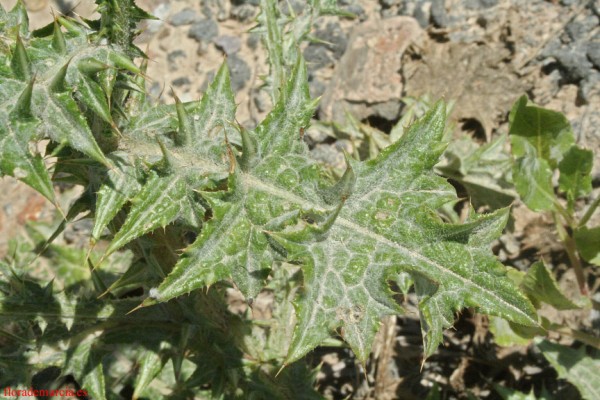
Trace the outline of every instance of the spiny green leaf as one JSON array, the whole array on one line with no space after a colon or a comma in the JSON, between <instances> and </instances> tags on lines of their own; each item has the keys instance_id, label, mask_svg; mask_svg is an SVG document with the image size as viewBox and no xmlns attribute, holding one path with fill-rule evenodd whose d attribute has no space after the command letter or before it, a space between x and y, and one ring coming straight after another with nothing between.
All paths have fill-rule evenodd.
<instances>
[{"instance_id":1,"label":"spiny green leaf","mask_svg":"<svg viewBox=\"0 0 600 400\"><path fill-rule=\"evenodd\" d=\"M581 347L577 350L568 347L553 343L544 339L539 338L535 340L537 346L544 356L556 370L561 378L567 380L577 388L584 399L593 400L600 398L600 379L598 372L600 369L600 355L596 354L591 356L586 354L586 347Z\"/></svg>"},{"instance_id":2,"label":"spiny green leaf","mask_svg":"<svg viewBox=\"0 0 600 400\"><path fill-rule=\"evenodd\" d=\"M21 36L26 38L29 33L29 21L26 7L22 0L18 0L13 8L7 13L3 8L0 14L0 31L10 33L17 33Z\"/></svg>"},{"instance_id":3,"label":"spiny green leaf","mask_svg":"<svg viewBox=\"0 0 600 400\"><path fill-rule=\"evenodd\" d=\"M87 155L91 158L105 165L110 165L96 142L84 117L81 113L76 103L68 93L56 93L49 97L47 103L43 104L42 119L48 124L43 127L47 136L59 143L67 143L73 148Z\"/></svg>"},{"instance_id":4,"label":"spiny green leaf","mask_svg":"<svg viewBox=\"0 0 600 400\"><path fill-rule=\"evenodd\" d=\"M270 80L272 101L275 103L280 95L280 89L285 83L285 76L282 43L282 35L281 28L278 23L276 2L265 0L261 0L260 5L260 12L257 18L258 22L266 29L266 33L263 37L263 41L267 50L268 60L270 67Z\"/></svg>"},{"instance_id":5,"label":"spiny green leaf","mask_svg":"<svg viewBox=\"0 0 600 400\"><path fill-rule=\"evenodd\" d=\"M72 347L67 354L67 361L65 367L65 372L71 374L79 380L82 385L94 399L106 399L104 374L101 359L94 351L94 342L93 337L89 337L80 342L72 343ZM75 337L72 341L76 341Z\"/></svg>"},{"instance_id":6,"label":"spiny green leaf","mask_svg":"<svg viewBox=\"0 0 600 400\"><path fill-rule=\"evenodd\" d=\"M316 179L316 165L306 157L306 147L299 137L299 128L307 124L314 110L313 105L309 100L306 84L306 72L304 63L299 61L287 86L287 95L282 95L282 99L255 133L258 143L258 154L263 155L249 171L242 172L235 168L235 173L229 177L229 193L204 194L205 199L210 202L213 217L204 227L197 240L184 254L172 272L156 291L156 299L164 301L217 281L233 277L234 282L246 295L255 296L261 288L273 261L265 231L274 227L275 220L281 223L288 219L293 219L293 209L298 210L298 205L287 207L276 203L266 208L274 191L279 191L280 195L286 195L288 190L313 198L317 197L316 187L302 184L302 180ZM216 78L214 85L228 84L228 77ZM225 90L216 90L210 94L215 96ZM223 169L232 167L223 165Z\"/></svg>"},{"instance_id":7,"label":"spiny green leaf","mask_svg":"<svg viewBox=\"0 0 600 400\"><path fill-rule=\"evenodd\" d=\"M222 200L218 194L213 195L205 194L213 214L212 219L205 224L196 241L187 249L174 269L155 291L153 295L155 300L165 301L198 288L231 278L240 289L249 296L256 296L262 287L273 261L269 249L269 244L265 235L260 228L252 225L248 219L248 210L244 210L244 203L227 201L229 196ZM234 192L231 196L243 196L244 194Z\"/></svg>"},{"instance_id":8,"label":"spiny green leaf","mask_svg":"<svg viewBox=\"0 0 600 400\"><path fill-rule=\"evenodd\" d=\"M159 227L164 227L175 219L180 212L181 202L185 197L186 187L185 181L178 177L161 177L152 172L151 176L138 194L131 200L133 205L123 225L113 239L106 252L107 255L117 250L134 239Z\"/></svg>"},{"instance_id":9,"label":"spiny green leaf","mask_svg":"<svg viewBox=\"0 0 600 400\"><path fill-rule=\"evenodd\" d=\"M316 104L309 99L304 62L299 60L273 111L251 134L257 142L256 163L243 171L227 156L228 146L221 147L221 162L194 166L207 172L233 168L224 191L201 193L213 213L194 244L188 248L171 273L159 287L152 290L144 305L161 302L217 281L230 278L248 296L254 295L273 259L282 257L301 266L304 278L303 293L296 305L298 320L287 359L288 363L297 360L338 329L360 359L365 361L382 316L401 312L387 284L403 271L409 272L417 282L427 356L432 353L441 339L443 329L451 325L456 311L468 306L527 325L537 325L534 308L505 275L505 269L489 252L490 243L499 236L507 218L507 209L483 216L473 216L463 225L445 224L436 212L441 206L456 200L455 189L432 171L446 145L441 142L446 114L441 103L397 142L383 151L377 159L367 163L351 162L349 184L332 184L321 176L318 168L309 158L299 132L308 122Z\"/></svg>"},{"instance_id":10,"label":"spiny green leaf","mask_svg":"<svg viewBox=\"0 0 600 400\"><path fill-rule=\"evenodd\" d=\"M103 231L120 210L127 201L132 199L138 194L141 189L141 185L138 181L135 168L129 166L121 159L117 155L112 153L117 167L108 171L107 180L100 188L97 195L94 226L92 232L92 237L93 241L97 241L100 237Z\"/></svg>"},{"instance_id":11,"label":"spiny green leaf","mask_svg":"<svg viewBox=\"0 0 600 400\"><path fill-rule=\"evenodd\" d=\"M80 78L79 83L77 87L79 96L78 97L81 101L98 115L101 119L109 124L113 124L110 110L107 99L103 90L100 85L83 75Z\"/></svg>"},{"instance_id":12,"label":"spiny green leaf","mask_svg":"<svg viewBox=\"0 0 600 400\"><path fill-rule=\"evenodd\" d=\"M136 28L137 23L145 19L156 19L154 17L138 7L133 0L123 0L119 1L109 0L99 0L95 2L98 5L97 10L101 15L100 29L99 34L100 37L106 37L110 42L118 45L127 51L131 58L144 54L134 46L133 42L138 32Z\"/></svg>"},{"instance_id":13,"label":"spiny green leaf","mask_svg":"<svg viewBox=\"0 0 600 400\"><path fill-rule=\"evenodd\" d=\"M11 67L14 73L17 78L23 81L29 80L31 75L31 64L20 35L18 35L16 40L16 44L15 49L12 56L11 63Z\"/></svg>"},{"instance_id":14,"label":"spiny green leaf","mask_svg":"<svg viewBox=\"0 0 600 400\"><path fill-rule=\"evenodd\" d=\"M443 105L439 104L418 124L413 126L400 141L386 149L375 161L364 164L352 163L357 179L354 192L346 202L326 240L292 250L288 256L302 260L305 279L305 292L298 304L298 325L287 361L295 361L326 336L329 329L341 326L343 335L360 359L366 359L381 316L398 312L398 306L392 301L386 281L402 270L409 272L420 281L416 288L421 300L420 304L427 355L431 354L440 340L442 329L450 325L453 319L453 312L467 305L479 307L483 312L508 316L525 324L535 324L532 307L504 276L503 267L489 255L487 248L493 237L499 235L507 215L506 210L498 214L474 219L464 226L445 224L435 215L435 210L455 197L452 187L430 172L444 147L439 141L443 132L445 114Z\"/></svg>"},{"instance_id":15,"label":"spiny green leaf","mask_svg":"<svg viewBox=\"0 0 600 400\"><path fill-rule=\"evenodd\" d=\"M67 50L67 46L65 38L62 32L61 28L56 19L55 18L53 26L52 48L60 54L66 54Z\"/></svg>"},{"instance_id":16,"label":"spiny green leaf","mask_svg":"<svg viewBox=\"0 0 600 400\"><path fill-rule=\"evenodd\" d=\"M41 155L37 154L31 154L29 143L39 138L40 121L33 118L25 121L7 122L10 118L0 109L0 171L5 174L12 176L24 182L36 190L50 201L55 203L55 197L52 183Z\"/></svg>"},{"instance_id":17,"label":"spiny green leaf","mask_svg":"<svg viewBox=\"0 0 600 400\"><path fill-rule=\"evenodd\" d=\"M29 119L33 117L31 108L33 89L35 79L31 79L17 100L16 104L10 112L10 116L14 118L18 118Z\"/></svg>"},{"instance_id":18,"label":"spiny green leaf","mask_svg":"<svg viewBox=\"0 0 600 400\"><path fill-rule=\"evenodd\" d=\"M206 146L209 152L212 153L216 160L222 156L223 143L226 135L231 143L240 144L239 133L232 127L232 123L235 119L236 106L234 93L231 89L229 69L227 68L227 64L223 62L214 79L201 100L198 104L191 108L189 113L194 123L195 131L192 137L193 146Z\"/></svg>"},{"instance_id":19,"label":"spiny green leaf","mask_svg":"<svg viewBox=\"0 0 600 400\"><path fill-rule=\"evenodd\" d=\"M138 399L146 388L161 371L165 364L164 356L157 351L148 349L143 353L139 361L139 371L136 378L135 389L132 397L134 400Z\"/></svg>"}]
</instances>

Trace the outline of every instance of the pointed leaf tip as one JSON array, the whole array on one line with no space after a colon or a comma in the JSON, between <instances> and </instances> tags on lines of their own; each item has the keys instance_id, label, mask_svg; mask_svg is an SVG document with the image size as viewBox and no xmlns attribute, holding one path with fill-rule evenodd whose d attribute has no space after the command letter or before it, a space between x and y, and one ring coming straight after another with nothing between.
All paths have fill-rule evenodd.
<instances>
[{"instance_id":1,"label":"pointed leaf tip","mask_svg":"<svg viewBox=\"0 0 600 400\"><path fill-rule=\"evenodd\" d=\"M93 75L107 69L111 67L109 65L91 57L90 57L79 60L77 63L78 68L81 73L89 75Z\"/></svg>"},{"instance_id":2,"label":"pointed leaf tip","mask_svg":"<svg viewBox=\"0 0 600 400\"><path fill-rule=\"evenodd\" d=\"M52 79L49 85L50 91L57 93L63 92L67 89L65 85L65 80L68 69L71 59L69 59Z\"/></svg>"},{"instance_id":3,"label":"pointed leaf tip","mask_svg":"<svg viewBox=\"0 0 600 400\"><path fill-rule=\"evenodd\" d=\"M242 141L242 155L240 161L240 166L242 170L246 172L250 170L255 163L257 159L257 144L255 138L251 136L249 132L242 126L238 123L238 129L239 129Z\"/></svg>"},{"instance_id":4,"label":"pointed leaf tip","mask_svg":"<svg viewBox=\"0 0 600 400\"><path fill-rule=\"evenodd\" d=\"M346 169L343 175L337 183L330 187L322 191L323 200L328 204L336 204L344 201L349 198L354 188L356 180L356 175L350 161L348 154L344 152L344 155L346 163Z\"/></svg>"},{"instance_id":5,"label":"pointed leaf tip","mask_svg":"<svg viewBox=\"0 0 600 400\"><path fill-rule=\"evenodd\" d=\"M31 108L32 95L33 91L34 82L36 77L34 76L29 82L17 100L15 106L11 112L12 115L14 115L26 118L32 117Z\"/></svg>"},{"instance_id":6,"label":"pointed leaf tip","mask_svg":"<svg viewBox=\"0 0 600 400\"><path fill-rule=\"evenodd\" d=\"M175 139L176 144L183 146L190 143L190 139L193 132L193 123L188 114L183 103L180 100L173 90L173 94L175 101L178 120L178 132Z\"/></svg>"},{"instance_id":7,"label":"pointed leaf tip","mask_svg":"<svg viewBox=\"0 0 600 400\"><path fill-rule=\"evenodd\" d=\"M20 80L25 81L29 79L31 75L31 68L30 61L23 43L20 34L17 34L16 46L12 56L11 63L11 67L16 77Z\"/></svg>"},{"instance_id":8,"label":"pointed leaf tip","mask_svg":"<svg viewBox=\"0 0 600 400\"><path fill-rule=\"evenodd\" d=\"M53 25L53 29L52 46L57 53L62 55L67 53L67 46L66 41L60 26L57 19L55 17Z\"/></svg>"}]
</instances>

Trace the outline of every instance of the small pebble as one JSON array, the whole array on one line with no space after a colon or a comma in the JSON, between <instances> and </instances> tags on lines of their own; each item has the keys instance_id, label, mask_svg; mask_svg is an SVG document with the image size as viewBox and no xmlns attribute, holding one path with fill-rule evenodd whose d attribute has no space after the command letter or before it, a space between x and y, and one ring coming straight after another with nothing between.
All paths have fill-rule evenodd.
<instances>
[{"instance_id":1,"label":"small pebble","mask_svg":"<svg viewBox=\"0 0 600 400\"><path fill-rule=\"evenodd\" d=\"M259 112L263 112L267 111L270 104L270 98L268 94L267 94L265 90L259 90L254 92L253 96L253 100L256 107Z\"/></svg>"},{"instance_id":2,"label":"small pebble","mask_svg":"<svg viewBox=\"0 0 600 400\"><path fill-rule=\"evenodd\" d=\"M246 43L250 49L254 50L257 49L261 39L261 35L258 33L254 32L250 32Z\"/></svg>"},{"instance_id":3,"label":"small pebble","mask_svg":"<svg viewBox=\"0 0 600 400\"><path fill-rule=\"evenodd\" d=\"M335 59L340 59L344 53L346 49L347 45L347 36L338 23L333 23L329 22L324 29L318 30L316 31L315 36L320 39L328 43L325 47L332 51Z\"/></svg>"},{"instance_id":4,"label":"small pebble","mask_svg":"<svg viewBox=\"0 0 600 400\"><path fill-rule=\"evenodd\" d=\"M498 0L480 0L480 3L483 8L490 8L497 5L498 4Z\"/></svg>"},{"instance_id":5,"label":"small pebble","mask_svg":"<svg viewBox=\"0 0 600 400\"><path fill-rule=\"evenodd\" d=\"M308 65L309 69L314 70L320 69L333 64L333 60L328 51L323 45L311 43L304 51L304 57Z\"/></svg>"},{"instance_id":6,"label":"small pebble","mask_svg":"<svg viewBox=\"0 0 600 400\"><path fill-rule=\"evenodd\" d=\"M357 4L351 4L353 5L349 5L341 7L341 9L345 12L352 14L357 17L360 21L363 21L367 19L367 16L365 11L363 7Z\"/></svg>"},{"instance_id":7,"label":"small pebble","mask_svg":"<svg viewBox=\"0 0 600 400\"><path fill-rule=\"evenodd\" d=\"M600 70L600 42L592 42L587 44L586 54L588 59L589 59L596 68Z\"/></svg>"},{"instance_id":8,"label":"small pebble","mask_svg":"<svg viewBox=\"0 0 600 400\"><path fill-rule=\"evenodd\" d=\"M235 36L221 35L213 39L213 43L215 44L218 49L222 51L229 56L236 53L240 51L241 47L241 41L239 37Z\"/></svg>"},{"instance_id":9,"label":"small pebble","mask_svg":"<svg viewBox=\"0 0 600 400\"><path fill-rule=\"evenodd\" d=\"M171 69L177 69L176 61L180 58L184 58L187 56L186 55L185 51L181 50L176 50L169 53L168 52L167 58L169 65Z\"/></svg>"},{"instance_id":10,"label":"small pebble","mask_svg":"<svg viewBox=\"0 0 600 400\"><path fill-rule=\"evenodd\" d=\"M203 40L199 42L198 47L196 51L196 54L200 56L206 55L209 49L209 43Z\"/></svg>"},{"instance_id":11,"label":"small pebble","mask_svg":"<svg viewBox=\"0 0 600 400\"><path fill-rule=\"evenodd\" d=\"M233 54L233 55L227 58L227 62L231 75L231 80L232 90L236 92L243 88L251 76L251 70L247 63L237 55Z\"/></svg>"},{"instance_id":12,"label":"small pebble","mask_svg":"<svg viewBox=\"0 0 600 400\"><path fill-rule=\"evenodd\" d=\"M170 18L169 22L174 26L179 26L192 24L197 18L196 13L193 9L185 8L185 9L175 14Z\"/></svg>"},{"instance_id":13,"label":"small pebble","mask_svg":"<svg viewBox=\"0 0 600 400\"><path fill-rule=\"evenodd\" d=\"M417 6L414 11L413 16L417 21L422 28L427 28L429 24L430 18L430 12L423 7Z\"/></svg>"},{"instance_id":14,"label":"small pebble","mask_svg":"<svg viewBox=\"0 0 600 400\"><path fill-rule=\"evenodd\" d=\"M219 30L218 25L214 20L210 19L204 19L196 22L192 24L188 32L188 37L195 39L197 41L209 41L218 35Z\"/></svg>"},{"instance_id":15,"label":"small pebble","mask_svg":"<svg viewBox=\"0 0 600 400\"><path fill-rule=\"evenodd\" d=\"M309 90L311 98L315 98L320 96L323 95L326 89L326 85L319 80L315 79L312 79L309 83Z\"/></svg>"},{"instance_id":16,"label":"small pebble","mask_svg":"<svg viewBox=\"0 0 600 400\"><path fill-rule=\"evenodd\" d=\"M232 18L241 22L247 22L254 18L257 13L257 8L250 4L241 4L243 5L236 6L232 8L230 13Z\"/></svg>"},{"instance_id":17,"label":"small pebble","mask_svg":"<svg viewBox=\"0 0 600 400\"><path fill-rule=\"evenodd\" d=\"M590 73L593 65L587 60L586 53L579 48L572 48L568 49L561 49L553 55L561 66L566 83L576 83L587 77Z\"/></svg>"},{"instance_id":18,"label":"small pebble","mask_svg":"<svg viewBox=\"0 0 600 400\"><path fill-rule=\"evenodd\" d=\"M594 71L580 82L579 90L579 94L582 100L589 104L594 102L600 100L600 72Z\"/></svg>"},{"instance_id":19,"label":"small pebble","mask_svg":"<svg viewBox=\"0 0 600 400\"><path fill-rule=\"evenodd\" d=\"M191 82L189 78L185 77L179 77L172 81L172 85L178 87L191 84Z\"/></svg>"},{"instance_id":20,"label":"small pebble","mask_svg":"<svg viewBox=\"0 0 600 400\"><path fill-rule=\"evenodd\" d=\"M443 28L448 25L448 19L444 3L444 0L432 0L430 12L431 14L431 19L433 23L436 27Z\"/></svg>"}]
</instances>

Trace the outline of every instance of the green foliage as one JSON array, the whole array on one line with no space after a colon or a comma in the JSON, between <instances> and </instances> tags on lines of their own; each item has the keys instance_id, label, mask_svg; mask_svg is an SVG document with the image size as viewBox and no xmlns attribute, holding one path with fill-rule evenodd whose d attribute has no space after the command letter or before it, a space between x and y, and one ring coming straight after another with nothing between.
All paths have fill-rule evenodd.
<instances>
[{"instance_id":1,"label":"green foliage","mask_svg":"<svg viewBox=\"0 0 600 400\"><path fill-rule=\"evenodd\" d=\"M403 313L389 284L401 278L417 293L426 356L433 354L458 311L467 306L530 329L540 330L532 302L554 300L557 287L545 269L528 273L520 290L490 251L490 244L500 235L508 216L508 208L481 215L472 210L465 223L447 223L439 210L458 201L453 187L433 170L446 147L446 106L439 101L410 127L395 130L396 141L365 163L348 157L346 170L338 181L309 157L302 135L319 101L309 97L306 66L296 46L308 37L314 17L338 11L332 1L311 1L304 16L292 19L293 29L284 31L274 1L263 1L258 31L263 32L271 66L270 87L275 107L252 132L234 123L236 106L225 62L200 102L153 106L145 100L144 63L138 68L132 58L144 55L132 44L136 22L149 16L132 2L98 1L101 20L85 24L62 16L37 32L28 33L25 9L20 2L10 13L0 8L1 45L0 50L0 171L23 181L57 204L52 181L79 184L84 190L55 233L80 214L93 218L90 250L72 254L47 243L51 233L37 237L36 249L64 267L78 263L80 276L57 292L31 275L32 259L15 257L0 265L0 315L14 324L2 334L17 347L0 358L0 385L30 385L33 375L51 365L71 375L97 399L110 398L126 384L134 388L134 397L189 396L190 392L216 398L320 398L313 388L315 373L297 360L338 333L363 363L367 360L382 316ZM562 118L526 105L521 101L511 115L514 154L518 157L515 178L517 190L534 209L546 209L556 204L549 181L553 167L561 171L560 187L571 203L590 190L588 152L575 147ZM224 300L229 287L239 288L249 304L266 290L275 294L273 317L265 322L230 313ZM528 133L530 114L543 121L537 137ZM122 270L113 263L126 245L132 251ZM523 192L523 181L541 182L532 193ZM476 161L463 165L463 173L480 168ZM126 375L118 355L130 359ZM495 153L492 145L474 158Z\"/></svg>"},{"instance_id":2,"label":"green foliage","mask_svg":"<svg viewBox=\"0 0 600 400\"><path fill-rule=\"evenodd\" d=\"M523 201L534 211L549 210L555 205L556 200L551 179L554 171L560 171L559 186L560 190L566 194L568 202L568 210L572 212L575 200L580 196L588 194L591 190L592 151L580 148L574 144L574 137L570 124L563 114L534 106L527 105L527 99L524 95L516 102L510 114L510 134L512 145L512 151L515 158L514 178L516 188Z\"/></svg>"},{"instance_id":3,"label":"green foliage","mask_svg":"<svg viewBox=\"0 0 600 400\"><path fill-rule=\"evenodd\" d=\"M499 385L494 385L495 390L499 393L503 400L551 400L555 398L546 392L544 387L544 389L540 396L536 397L532 390L528 393L524 393L506 388Z\"/></svg>"},{"instance_id":4,"label":"green foliage","mask_svg":"<svg viewBox=\"0 0 600 400\"><path fill-rule=\"evenodd\" d=\"M600 226L589 229L585 225L575 231L574 238L578 249L583 259L597 266L600 266Z\"/></svg>"},{"instance_id":5,"label":"green foliage","mask_svg":"<svg viewBox=\"0 0 600 400\"><path fill-rule=\"evenodd\" d=\"M509 154L505 153L504 146L508 138L504 135L497 138L489 143L479 146L470 137L464 137L451 142L444 155L443 163L438 164L437 168L443 175L454 179L462 185L468 193L474 207L488 206L493 210L509 206L513 201L516 195L511 183L507 178L513 163Z\"/></svg>"},{"instance_id":6,"label":"green foliage","mask_svg":"<svg viewBox=\"0 0 600 400\"><path fill-rule=\"evenodd\" d=\"M575 270L582 293L588 292L579 253L586 261L598 264L599 241L594 229L590 230L585 226L600 203L600 197L591 203L584 215L578 220L575 214L575 202L590 194L592 187L591 173L593 162L593 152L576 145L573 131L566 117L561 113L527 104L527 97L523 96L514 105L509 117L512 152L515 159L513 170L513 177L516 189L522 201L533 211L552 211L559 235L564 244L572 265ZM557 172L559 174L558 189L567 198L565 207L556 193L552 179Z\"/></svg>"},{"instance_id":7,"label":"green foliage","mask_svg":"<svg viewBox=\"0 0 600 400\"><path fill-rule=\"evenodd\" d=\"M544 356L557 371L560 378L566 379L578 388L583 398L587 400L596 399L600 396L600 379L597 372L600 368L600 355L597 350L591 350L589 355L584 346L577 350L548 341L539 339L535 341L538 348Z\"/></svg>"}]
</instances>

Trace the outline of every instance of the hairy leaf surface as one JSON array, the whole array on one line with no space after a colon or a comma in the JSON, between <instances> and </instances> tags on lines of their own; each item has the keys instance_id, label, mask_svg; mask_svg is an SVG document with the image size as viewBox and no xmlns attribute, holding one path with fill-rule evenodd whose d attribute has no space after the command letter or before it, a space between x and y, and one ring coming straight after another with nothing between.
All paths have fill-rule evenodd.
<instances>
[{"instance_id":1,"label":"hairy leaf surface","mask_svg":"<svg viewBox=\"0 0 600 400\"><path fill-rule=\"evenodd\" d=\"M456 312L467 306L525 325L537 324L533 307L506 276L506 270L494 257L488 247L500 234L508 216L506 208L482 216L473 212L463 224L445 223L438 213L439 208L457 201L453 186L432 171L446 145L443 140L446 111L442 101L371 162L348 161L346 172L336 183L310 156L302 135L318 104L309 95L306 67L300 53L288 58L299 39L309 33L310 19L322 12L333 12L333 1L312 1L309 14L296 33L279 30L274 2L263 2L270 56L275 64L271 81L276 106L256 128L248 132L235 122L235 102L225 62L200 102L159 106L137 103L144 97L131 97L131 108L125 104L132 90L144 85L128 55L136 55L129 24L144 17L132 2L99 1L103 15L97 35L75 21L60 17L47 29L43 27L35 38L20 37L12 25L10 50L0 54L0 74L4 91L0 91L2 127L12 127L10 114L33 121L27 132L15 131L8 140L29 162L20 166L31 175L40 169L40 160L25 147L30 140L51 139L50 151L59 158L55 172L69 174L88 186L88 196L98 201L91 207L97 219L92 238L96 241L108 225L116 232L106 254L133 242L135 253L157 277L171 271L159 286L150 289L142 307L160 303L222 281L229 281L249 298L257 295L280 260L297 265L304 281L295 302L297 320L286 362L296 361L337 331L347 341L362 362L366 360L382 316L402 312L388 283L408 274L418 296L426 355L432 355ZM103 396L100 363L89 357L79 365L86 365L99 398ZM156 240L164 226L163 239L173 241L168 262L157 261ZM3 153L1 171L15 175L15 164ZM172 356L176 376L183 368L181 354ZM187 243L168 236L171 232L189 234ZM139 275L136 268L113 288ZM205 384L203 371L197 371L196 381ZM109 13L129 16L124 19L107 17ZM15 14L2 23L16 23ZM288 60L295 60L293 68L285 69ZM183 304L184 298L163 306ZM214 395L221 395L219 387L213 386ZM187 299L191 302L201 298L200 294ZM97 37L110 39L107 46ZM129 89L120 88L111 81L116 81ZM207 312L217 310L213 303Z\"/></svg>"},{"instance_id":2,"label":"hairy leaf surface","mask_svg":"<svg viewBox=\"0 0 600 400\"><path fill-rule=\"evenodd\" d=\"M221 163L221 170L231 167L226 191L203 193L213 214L196 241L184 254L173 271L144 304L148 305L169 299L229 277L247 295L254 296L275 256L301 265L305 287L296 305L298 320L287 362L296 361L338 329L361 360L366 359L381 318L386 315L401 312L387 283L402 271L409 272L417 282L427 355L431 354L441 340L443 329L452 325L456 311L468 305L528 326L535 323L533 307L505 276L505 268L489 253L489 245L502 231L508 210L482 216L473 215L464 225L445 224L436 212L441 206L456 199L454 188L432 170L445 146L441 141L445 118L444 106L441 102L396 143L370 163L350 162L345 175L338 183L330 183L322 177L317 166L308 158L306 146L299 138L299 129L306 125L314 107L308 96L305 67L300 60L272 114L248 136L242 155L252 158L243 168L235 162ZM204 165L210 170L220 166Z\"/></svg>"}]
</instances>

